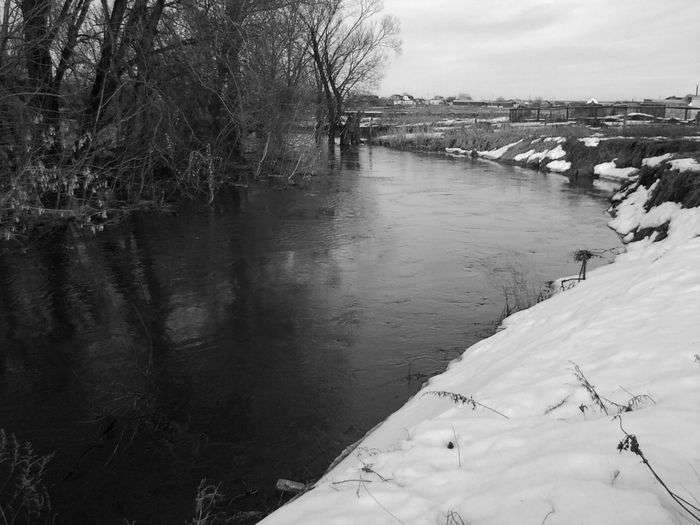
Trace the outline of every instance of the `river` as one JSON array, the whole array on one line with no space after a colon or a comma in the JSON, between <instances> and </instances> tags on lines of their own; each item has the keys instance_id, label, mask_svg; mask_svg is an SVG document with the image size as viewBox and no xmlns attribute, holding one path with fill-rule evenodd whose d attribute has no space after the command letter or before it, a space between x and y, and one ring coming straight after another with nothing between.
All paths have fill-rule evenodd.
<instances>
[{"instance_id":1,"label":"river","mask_svg":"<svg viewBox=\"0 0 700 525\"><path fill-rule=\"evenodd\" d=\"M21 254L2 247L0 263L0 428L32 442L36 451L55 454L48 467L47 481L58 523L182 523L193 515L196 488L203 477L219 485L228 498L228 510L271 512L282 500L273 488L278 477L307 482L318 478L336 455L404 403L428 377L441 371L470 345L493 332L507 293L510 303L536 295L544 282L579 271L571 255L578 248L605 249L618 246L617 238L606 226L607 195L595 188L572 185L565 177L487 162L364 147L334 155L305 187L280 190L266 186L224 195L209 206L192 203L171 214L140 213L92 238L59 232Z\"/></svg>"}]
</instances>

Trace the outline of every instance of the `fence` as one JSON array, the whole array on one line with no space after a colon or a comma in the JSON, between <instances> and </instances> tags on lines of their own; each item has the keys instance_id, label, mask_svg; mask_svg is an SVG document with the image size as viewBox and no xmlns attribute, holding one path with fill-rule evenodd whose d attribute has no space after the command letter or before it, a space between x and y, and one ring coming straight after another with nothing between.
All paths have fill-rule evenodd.
<instances>
[{"instance_id":1,"label":"fence","mask_svg":"<svg viewBox=\"0 0 700 525\"><path fill-rule=\"evenodd\" d=\"M521 107L509 109L509 118L511 122L538 121L546 121L559 122L572 120L583 121L592 121L596 122L607 117L622 116L631 116L635 113L640 113L650 115L656 118L674 118L687 121L695 119L700 112L700 107L686 106L674 106L659 104L649 104L642 103L634 105L626 104L613 104L609 105L591 104L575 106L571 105L546 107Z\"/></svg>"}]
</instances>

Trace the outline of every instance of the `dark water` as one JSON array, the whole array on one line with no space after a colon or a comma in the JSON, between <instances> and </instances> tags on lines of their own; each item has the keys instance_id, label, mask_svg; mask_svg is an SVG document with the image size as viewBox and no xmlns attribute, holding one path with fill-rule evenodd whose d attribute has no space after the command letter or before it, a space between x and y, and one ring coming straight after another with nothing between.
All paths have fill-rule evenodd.
<instances>
[{"instance_id":1,"label":"dark water","mask_svg":"<svg viewBox=\"0 0 700 525\"><path fill-rule=\"evenodd\" d=\"M0 256L0 426L29 441L41 452L56 452L47 475L58 523L182 523L192 515L195 489L203 477L215 480L232 500L229 509L269 511L280 501L272 486L279 477L303 481L315 480L340 451L405 402L428 376L440 371L467 346L490 334L504 303L504 289L526 291L514 283L529 282L533 294L543 281L578 271L570 255L577 248L610 248L618 242L605 225L605 196L594 189L571 186L564 178L489 163L366 148L336 156L306 189L259 189L223 198L210 207L193 205L172 215L140 215L91 239L57 233L50 247L36 247L27 255L5 252Z\"/></svg>"}]
</instances>

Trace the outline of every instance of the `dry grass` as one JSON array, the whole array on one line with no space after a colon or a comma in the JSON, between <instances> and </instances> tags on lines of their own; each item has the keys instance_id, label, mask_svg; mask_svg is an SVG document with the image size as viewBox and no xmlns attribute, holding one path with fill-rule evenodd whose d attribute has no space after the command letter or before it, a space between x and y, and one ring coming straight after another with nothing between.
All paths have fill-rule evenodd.
<instances>
[{"instance_id":1,"label":"dry grass","mask_svg":"<svg viewBox=\"0 0 700 525\"><path fill-rule=\"evenodd\" d=\"M47 488L44 481L47 466L53 455L38 455L29 442L20 443L14 434L8 434L0 428L0 522L4 525L13 525L17 523L35 523L50 522L51 504Z\"/></svg>"},{"instance_id":2,"label":"dry grass","mask_svg":"<svg viewBox=\"0 0 700 525\"><path fill-rule=\"evenodd\" d=\"M508 116L508 110L496 108L482 107L477 108L464 106L437 106L407 107L396 106L392 107L388 107L370 108L382 112L382 120L385 124L392 125L407 125L419 123L435 123L444 120L451 120L472 119L476 118L483 119L488 119Z\"/></svg>"},{"instance_id":3,"label":"dry grass","mask_svg":"<svg viewBox=\"0 0 700 525\"><path fill-rule=\"evenodd\" d=\"M412 123L399 122L383 136L378 137L374 142L378 144L398 149L408 149L426 151L442 151L446 148L461 148L467 150L484 150L495 149L520 140L531 140L544 137L565 137L569 140L567 145L576 149L579 156L593 155L597 157L597 150L620 149L620 143L624 143L629 149L639 144L631 139L647 137L664 137L674 144L672 150L698 148L698 143L691 140L682 141L682 137L691 137L700 134L700 129L695 126L661 123L657 124L628 126L624 131L619 127L592 127L587 125L570 123L545 125L541 124L495 123L483 122L466 124L458 122L451 126L445 125L438 120L430 120L430 115L424 115L424 120L417 119ZM579 142L580 147L575 147L578 138L589 137L595 134L605 137L619 137L619 140L606 140L597 148L587 148ZM641 163L641 153L651 157L653 152L644 151L630 159L633 162L624 165L635 165ZM646 149L666 149L669 144L655 144L649 141Z\"/></svg>"}]
</instances>

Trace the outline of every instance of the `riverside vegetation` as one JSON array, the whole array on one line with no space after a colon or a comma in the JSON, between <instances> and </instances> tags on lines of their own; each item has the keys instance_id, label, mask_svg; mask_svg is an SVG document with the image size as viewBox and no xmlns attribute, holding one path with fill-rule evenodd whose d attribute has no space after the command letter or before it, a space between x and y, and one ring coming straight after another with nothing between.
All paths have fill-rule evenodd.
<instances>
[{"instance_id":1,"label":"riverside vegetation","mask_svg":"<svg viewBox=\"0 0 700 525\"><path fill-rule=\"evenodd\" d=\"M29 0L3 3L0 28L0 236L21 241L31 238L35 227L71 221L94 232L126 210L144 206L162 206L183 197L203 196L211 201L220 187L266 176L292 177L312 170L315 156L312 140L296 141L299 123L316 119L318 136L325 132L331 138L340 130L345 100L352 92L372 84L392 50L398 49L398 24L394 18L383 14L380 0L264 0L207 0L195 2L184 0L117 0L108 3L95 0Z\"/></svg>"}]
</instances>

